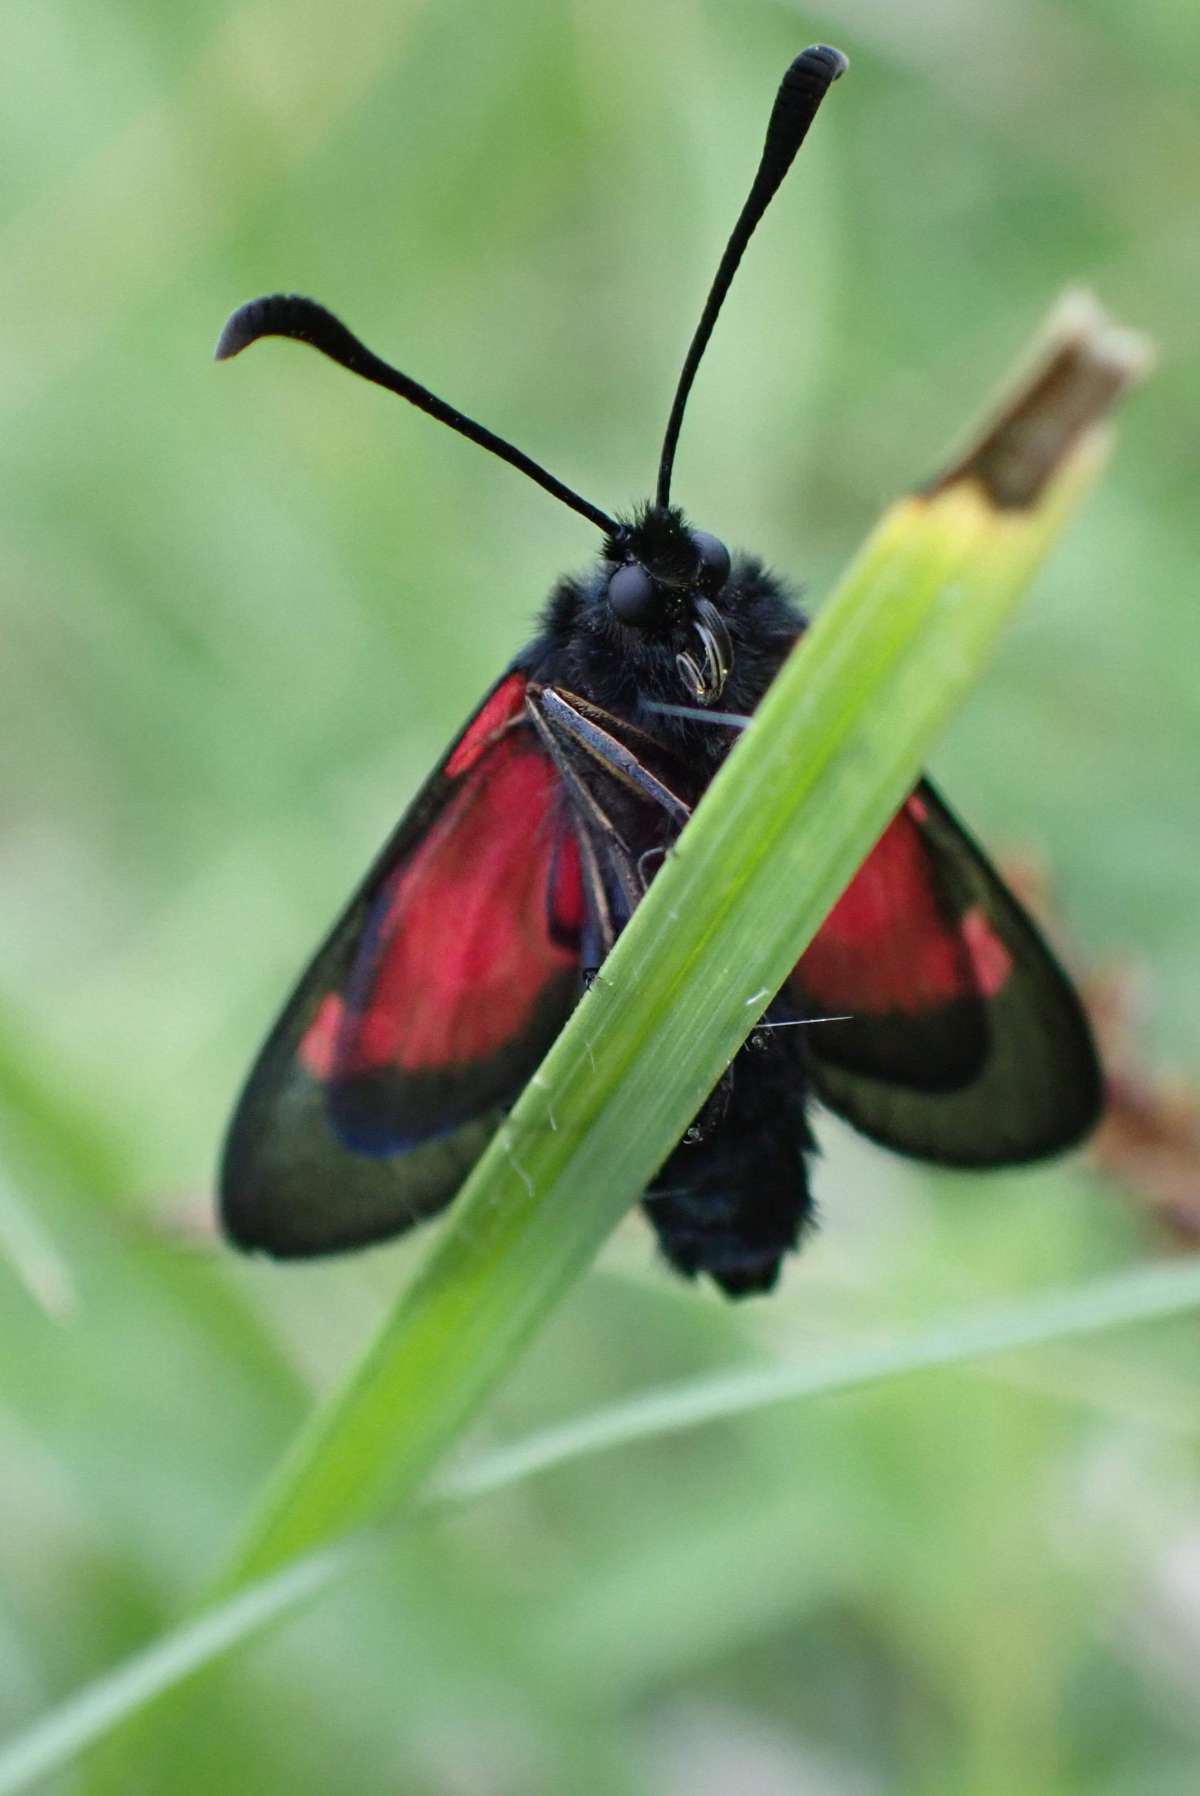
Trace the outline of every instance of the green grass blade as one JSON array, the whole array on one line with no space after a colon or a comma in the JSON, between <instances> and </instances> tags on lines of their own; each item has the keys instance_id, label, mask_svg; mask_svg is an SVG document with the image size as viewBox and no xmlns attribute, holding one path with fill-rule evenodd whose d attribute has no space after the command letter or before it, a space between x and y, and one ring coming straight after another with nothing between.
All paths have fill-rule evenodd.
<instances>
[{"instance_id":1,"label":"green grass blade","mask_svg":"<svg viewBox=\"0 0 1200 1796\"><path fill-rule=\"evenodd\" d=\"M1193 1262L1150 1267L978 1314L954 1317L892 1339L809 1353L802 1360L746 1369L651 1390L499 1448L476 1454L439 1475L429 1495L459 1502L494 1492L580 1457L690 1429L785 1402L844 1393L921 1372L951 1368L1021 1350L1093 1336L1116 1328L1186 1313L1200 1306L1200 1266Z\"/></svg>"},{"instance_id":2,"label":"green grass blade","mask_svg":"<svg viewBox=\"0 0 1200 1796\"><path fill-rule=\"evenodd\" d=\"M160 1639L70 1697L0 1749L0 1796L23 1790L61 1768L163 1693L315 1596L351 1556L349 1550L330 1549L309 1557L258 1583Z\"/></svg>"},{"instance_id":3,"label":"green grass blade","mask_svg":"<svg viewBox=\"0 0 1200 1796\"><path fill-rule=\"evenodd\" d=\"M1189 1313L1200 1307L1200 1266L1193 1262L1138 1269L1070 1291L1054 1292L992 1310L938 1321L889 1341L855 1344L793 1361L665 1386L467 1459L440 1477L428 1493L433 1502L463 1502L504 1489L578 1458L730 1418L776 1404L844 1393L924 1371L939 1370ZM64 1765L175 1686L297 1609L370 1554L371 1536L305 1558L213 1607L59 1704L0 1749L0 1796L12 1796Z\"/></svg>"},{"instance_id":4,"label":"green grass blade","mask_svg":"<svg viewBox=\"0 0 1200 1796\"><path fill-rule=\"evenodd\" d=\"M756 713L607 963L466 1184L427 1262L347 1384L318 1415L282 1464L226 1582L257 1577L344 1530L384 1516L414 1492L662 1162L906 793L937 734L970 687L1033 571L1099 468L1105 436L1096 423L1142 361L1125 338L1089 314L1060 326L1050 352L971 451L925 494L901 502L887 514Z\"/></svg>"}]
</instances>

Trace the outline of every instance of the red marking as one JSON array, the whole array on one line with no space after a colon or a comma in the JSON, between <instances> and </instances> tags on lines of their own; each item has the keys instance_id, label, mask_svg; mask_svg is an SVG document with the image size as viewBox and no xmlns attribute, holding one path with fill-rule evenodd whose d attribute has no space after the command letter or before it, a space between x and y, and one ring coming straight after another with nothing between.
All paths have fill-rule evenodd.
<instances>
[{"instance_id":1,"label":"red marking","mask_svg":"<svg viewBox=\"0 0 1200 1796\"><path fill-rule=\"evenodd\" d=\"M369 961L353 972L351 1007L339 1017L326 999L301 1048L307 1064L322 1078L350 1076L387 1067L409 1072L446 1070L490 1058L525 1029L548 982L577 962L577 947L552 938L550 918L567 938L582 918L583 900L578 848L558 809L559 779L553 768L524 731L498 735L474 777L463 780L427 833L382 887L365 940Z\"/></svg>"},{"instance_id":2,"label":"red marking","mask_svg":"<svg viewBox=\"0 0 1200 1796\"><path fill-rule=\"evenodd\" d=\"M580 855L577 841L573 833L565 828L559 839L552 868L548 907L550 927L559 938L576 939L583 928L584 918L584 895Z\"/></svg>"},{"instance_id":3,"label":"red marking","mask_svg":"<svg viewBox=\"0 0 1200 1796\"><path fill-rule=\"evenodd\" d=\"M447 777L454 778L467 772L523 708L526 686L525 675L514 674L501 682L459 738L445 765L444 771Z\"/></svg>"},{"instance_id":4,"label":"red marking","mask_svg":"<svg viewBox=\"0 0 1200 1796\"><path fill-rule=\"evenodd\" d=\"M799 962L797 970L807 993L830 1011L873 1014L895 1011L919 1012L980 993L980 969L994 979L1004 950L981 915L968 940L962 924L948 916L935 886L932 864L912 812L912 799L888 827Z\"/></svg>"},{"instance_id":5,"label":"red marking","mask_svg":"<svg viewBox=\"0 0 1200 1796\"><path fill-rule=\"evenodd\" d=\"M960 930L971 961L979 991L986 997L994 997L1003 987L1013 967L1013 957L1003 942L994 932L981 906L974 906L964 914L960 922Z\"/></svg>"},{"instance_id":6,"label":"red marking","mask_svg":"<svg viewBox=\"0 0 1200 1796\"><path fill-rule=\"evenodd\" d=\"M928 820L928 807L926 801L918 794L913 794L907 801L904 807L908 814L916 823L922 824Z\"/></svg>"},{"instance_id":7,"label":"red marking","mask_svg":"<svg viewBox=\"0 0 1200 1796\"><path fill-rule=\"evenodd\" d=\"M305 1067L314 1078L325 1081L332 1075L338 1042L344 1015L344 1005L340 995L331 992L322 1001L299 1045L298 1054Z\"/></svg>"}]
</instances>

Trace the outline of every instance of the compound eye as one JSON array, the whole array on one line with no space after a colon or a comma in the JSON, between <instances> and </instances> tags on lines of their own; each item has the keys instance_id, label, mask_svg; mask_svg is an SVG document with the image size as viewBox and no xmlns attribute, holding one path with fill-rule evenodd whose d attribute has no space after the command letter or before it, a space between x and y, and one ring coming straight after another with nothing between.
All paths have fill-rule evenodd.
<instances>
[{"instance_id":1,"label":"compound eye","mask_svg":"<svg viewBox=\"0 0 1200 1796\"><path fill-rule=\"evenodd\" d=\"M640 563L632 562L620 566L610 580L608 590L609 604L615 616L624 624L633 626L646 625L657 609L657 597L652 579Z\"/></svg>"},{"instance_id":2,"label":"compound eye","mask_svg":"<svg viewBox=\"0 0 1200 1796\"><path fill-rule=\"evenodd\" d=\"M731 560L728 548L718 539L709 533L701 531L690 531L690 539L700 558L700 583L707 592L715 593L723 587L731 572Z\"/></svg>"}]
</instances>

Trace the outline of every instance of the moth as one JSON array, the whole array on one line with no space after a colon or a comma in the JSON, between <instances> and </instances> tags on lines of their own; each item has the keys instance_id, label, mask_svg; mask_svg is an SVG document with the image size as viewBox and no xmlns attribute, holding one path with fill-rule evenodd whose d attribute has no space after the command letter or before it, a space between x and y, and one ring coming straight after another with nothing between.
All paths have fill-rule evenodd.
<instances>
[{"instance_id":1,"label":"moth","mask_svg":"<svg viewBox=\"0 0 1200 1796\"><path fill-rule=\"evenodd\" d=\"M759 559L692 525L672 497L673 467L686 401L744 249L847 59L821 44L794 59L775 98L760 163L716 273L679 378L663 442L654 497L629 516L609 516L518 450L370 352L335 316L310 299L277 294L244 304L228 321L215 353L224 361L265 335L296 339L417 406L520 470L601 532L600 555L588 571L558 581L536 634L500 675L434 769L312 961L262 1049L231 1121L221 1175L221 1218L234 1244L287 1258L354 1248L400 1232L440 1210L454 1194L632 914L736 736L716 720L749 716L806 626L801 610ZM684 1275L705 1274L732 1297L769 1290L813 1215L808 1178L814 1097L882 1146L943 1165L986 1169L1035 1160L1078 1143L1099 1115L1101 1082L1089 1028L1073 988L1026 913L927 780L903 804L641 1201L667 1260Z\"/></svg>"}]
</instances>

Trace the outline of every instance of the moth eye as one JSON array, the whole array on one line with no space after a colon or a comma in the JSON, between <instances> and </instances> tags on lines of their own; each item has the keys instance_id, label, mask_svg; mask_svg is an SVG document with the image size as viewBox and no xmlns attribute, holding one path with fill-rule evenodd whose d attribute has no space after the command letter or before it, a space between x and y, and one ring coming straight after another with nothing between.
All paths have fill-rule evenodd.
<instances>
[{"instance_id":1,"label":"moth eye","mask_svg":"<svg viewBox=\"0 0 1200 1796\"><path fill-rule=\"evenodd\" d=\"M731 572L731 559L728 549L719 539L709 533L701 531L690 531L690 539L700 558L700 582L706 591L715 593L723 587Z\"/></svg>"},{"instance_id":2,"label":"moth eye","mask_svg":"<svg viewBox=\"0 0 1200 1796\"><path fill-rule=\"evenodd\" d=\"M623 564L613 575L608 586L608 600L613 613L622 623L635 626L647 623L658 608L657 597L652 579L639 562Z\"/></svg>"}]
</instances>

